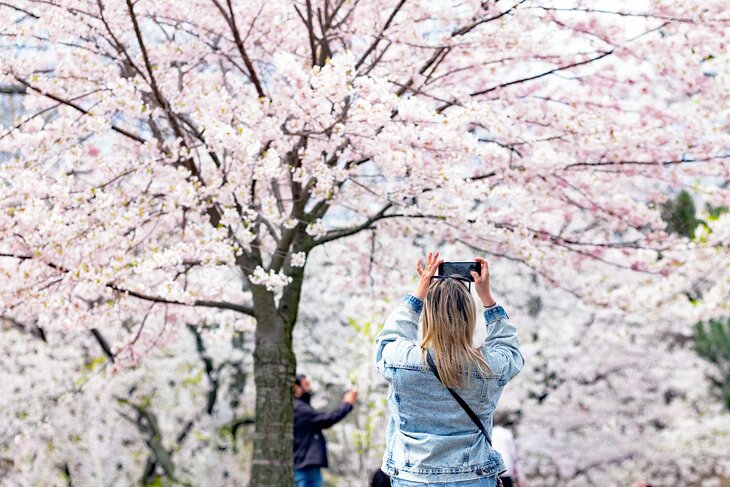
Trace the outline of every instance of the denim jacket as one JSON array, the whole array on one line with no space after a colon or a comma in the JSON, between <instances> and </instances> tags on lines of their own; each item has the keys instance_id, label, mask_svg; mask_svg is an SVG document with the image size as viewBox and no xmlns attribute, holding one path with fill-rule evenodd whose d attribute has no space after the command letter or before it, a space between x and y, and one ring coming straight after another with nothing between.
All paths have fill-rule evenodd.
<instances>
[{"instance_id":1,"label":"denim jacket","mask_svg":"<svg viewBox=\"0 0 730 487\"><path fill-rule=\"evenodd\" d=\"M390 315L377 338L376 365L389 384L388 403L390 418L386 435L386 447L382 467L383 471L396 478L420 482L455 482L495 476L505 469L502 458L487 442L482 433L426 364L422 364L421 347L416 343L418 323L423 304L421 300L408 294L402 302ZM492 415L505 385L523 368L524 361L519 349L516 327L511 324L505 310L499 305L484 310L488 336L480 350L493 372L484 378L474 370L469 384L456 391L478 415L491 437Z\"/></svg>"}]
</instances>

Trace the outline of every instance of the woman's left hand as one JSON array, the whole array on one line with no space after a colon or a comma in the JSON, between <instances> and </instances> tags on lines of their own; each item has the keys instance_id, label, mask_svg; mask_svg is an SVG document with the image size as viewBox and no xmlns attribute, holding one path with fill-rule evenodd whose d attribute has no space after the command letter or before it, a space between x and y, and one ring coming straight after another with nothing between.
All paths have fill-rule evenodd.
<instances>
[{"instance_id":1,"label":"woman's left hand","mask_svg":"<svg viewBox=\"0 0 730 487\"><path fill-rule=\"evenodd\" d=\"M422 300L424 300L428 291L430 285L431 279L436 273L440 264L443 262L443 259L439 260L439 253L437 252L433 253L429 252L426 259L426 265L422 267L420 259L418 260L416 269L420 279L418 286L413 294L413 295Z\"/></svg>"}]
</instances>

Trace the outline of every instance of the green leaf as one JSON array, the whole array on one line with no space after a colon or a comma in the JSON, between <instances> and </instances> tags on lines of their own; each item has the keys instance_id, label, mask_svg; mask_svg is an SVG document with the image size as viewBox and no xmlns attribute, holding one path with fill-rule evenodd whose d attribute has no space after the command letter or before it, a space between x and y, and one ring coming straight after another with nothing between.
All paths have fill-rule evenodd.
<instances>
[{"instance_id":1,"label":"green leaf","mask_svg":"<svg viewBox=\"0 0 730 487\"><path fill-rule=\"evenodd\" d=\"M692 197L686 190L682 190L674 199L669 199L662 204L661 212L661 216L667 225L666 232L682 235L692 240L696 227L703 222L696 217L696 208Z\"/></svg>"},{"instance_id":2,"label":"green leaf","mask_svg":"<svg viewBox=\"0 0 730 487\"><path fill-rule=\"evenodd\" d=\"M146 484L145 483L145 487L164 487L164 484L161 477L157 476L153 481Z\"/></svg>"},{"instance_id":3,"label":"green leaf","mask_svg":"<svg viewBox=\"0 0 730 487\"><path fill-rule=\"evenodd\" d=\"M98 366L102 364L106 361L105 357L101 356L98 356L93 359L85 366L87 370L91 372Z\"/></svg>"},{"instance_id":4,"label":"green leaf","mask_svg":"<svg viewBox=\"0 0 730 487\"><path fill-rule=\"evenodd\" d=\"M730 317L724 320L711 320L707 322L699 322L694 325L693 330L694 347L697 354L714 366L709 378L718 392L723 401L730 410Z\"/></svg>"}]
</instances>

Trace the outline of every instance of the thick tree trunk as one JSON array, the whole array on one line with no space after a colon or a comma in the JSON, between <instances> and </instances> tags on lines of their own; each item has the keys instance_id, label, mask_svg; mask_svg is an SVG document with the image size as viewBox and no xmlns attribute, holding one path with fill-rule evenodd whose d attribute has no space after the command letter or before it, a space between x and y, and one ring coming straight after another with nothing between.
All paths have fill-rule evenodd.
<instances>
[{"instance_id":1,"label":"thick tree trunk","mask_svg":"<svg viewBox=\"0 0 730 487\"><path fill-rule=\"evenodd\" d=\"M290 267L288 262L282 261L284 273L293 279L283 292L278 307L273 294L261 286L251 285L256 323L256 334L254 358L254 368L256 391L256 416L251 487L290 487L294 484L293 459L293 389L296 370L296 358L293 350L292 333L297 317L304 277L304 267ZM304 226L300 225L295 233L291 244L294 251L304 250L308 256L312 239L304 231Z\"/></svg>"},{"instance_id":2,"label":"thick tree trunk","mask_svg":"<svg viewBox=\"0 0 730 487\"><path fill-rule=\"evenodd\" d=\"M276 308L273 296L265 290L258 289L253 291L257 325L254 358L254 367L256 391L256 414L251 487L290 487L294 484L293 471L293 383L296 367L296 362L292 344L292 323L284 319Z\"/></svg>"}]
</instances>

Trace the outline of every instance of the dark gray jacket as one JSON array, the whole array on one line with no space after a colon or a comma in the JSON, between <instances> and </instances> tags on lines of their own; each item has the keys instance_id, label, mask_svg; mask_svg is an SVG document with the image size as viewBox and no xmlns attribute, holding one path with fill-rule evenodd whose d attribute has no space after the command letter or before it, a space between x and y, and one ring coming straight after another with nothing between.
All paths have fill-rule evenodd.
<instances>
[{"instance_id":1,"label":"dark gray jacket","mask_svg":"<svg viewBox=\"0 0 730 487\"><path fill-rule=\"evenodd\" d=\"M294 463L295 469L314 467L326 468L328 464L325 439L322 430L332 426L341 420L354 408L346 402L331 412L319 412L312 408L309 403L297 397L294 404Z\"/></svg>"}]
</instances>

